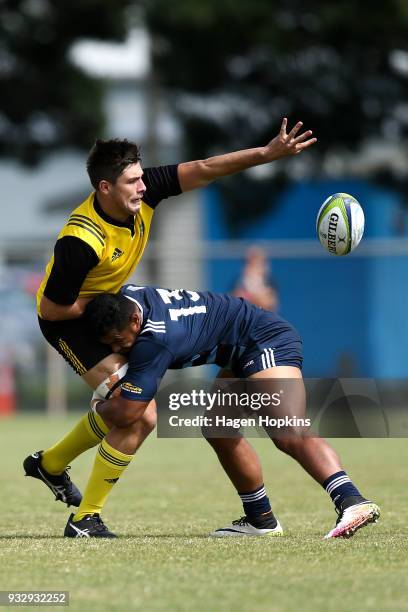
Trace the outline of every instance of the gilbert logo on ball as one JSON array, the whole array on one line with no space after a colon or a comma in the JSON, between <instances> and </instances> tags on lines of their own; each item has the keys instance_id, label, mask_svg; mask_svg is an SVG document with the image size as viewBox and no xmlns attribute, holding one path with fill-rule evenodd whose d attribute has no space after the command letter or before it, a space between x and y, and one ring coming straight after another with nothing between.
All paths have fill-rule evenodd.
<instances>
[{"instance_id":1,"label":"gilbert logo on ball","mask_svg":"<svg viewBox=\"0 0 408 612\"><path fill-rule=\"evenodd\" d=\"M323 247L334 255L346 255L356 248L360 242L364 231L364 213L358 201L351 195L344 193L337 193L328 197L322 205L317 216L316 228L318 237Z\"/></svg>"}]
</instances>

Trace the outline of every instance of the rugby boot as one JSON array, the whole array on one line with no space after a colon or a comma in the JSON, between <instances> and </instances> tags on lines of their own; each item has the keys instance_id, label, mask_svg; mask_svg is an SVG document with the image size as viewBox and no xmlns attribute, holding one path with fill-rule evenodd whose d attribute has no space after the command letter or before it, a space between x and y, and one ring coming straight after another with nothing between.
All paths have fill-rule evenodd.
<instances>
[{"instance_id":1,"label":"rugby boot","mask_svg":"<svg viewBox=\"0 0 408 612\"><path fill-rule=\"evenodd\" d=\"M94 514L85 516L78 521L73 521L74 514L71 513L64 531L64 537L77 538L89 538L93 537L106 538L118 538L115 534L109 530L102 520L99 514L95 513Z\"/></svg>"},{"instance_id":2,"label":"rugby boot","mask_svg":"<svg viewBox=\"0 0 408 612\"><path fill-rule=\"evenodd\" d=\"M283 536L283 530L279 522L271 512L266 518L260 517L256 519L245 516L233 521L223 528L218 529L209 534L212 537L257 536Z\"/></svg>"},{"instance_id":3,"label":"rugby boot","mask_svg":"<svg viewBox=\"0 0 408 612\"><path fill-rule=\"evenodd\" d=\"M325 539L338 538L338 537L349 538L353 536L357 530L371 523L376 523L380 516L380 509L376 504L360 496L350 496L345 499L336 511L338 514L336 525L325 537Z\"/></svg>"},{"instance_id":4,"label":"rugby boot","mask_svg":"<svg viewBox=\"0 0 408 612\"><path fill-rule=\"evenodd\" d=\"M30 455L24 460L23 465L25 471L25 475L41 480L52 492L55 496L55 501L61 501L69 506L79 506L82 500L82 496L79 490L71 480L67 472L70 466L60 475L49 474L41 465L41 458L43 451L37 451Z\"/></svg>"}]
</instances>

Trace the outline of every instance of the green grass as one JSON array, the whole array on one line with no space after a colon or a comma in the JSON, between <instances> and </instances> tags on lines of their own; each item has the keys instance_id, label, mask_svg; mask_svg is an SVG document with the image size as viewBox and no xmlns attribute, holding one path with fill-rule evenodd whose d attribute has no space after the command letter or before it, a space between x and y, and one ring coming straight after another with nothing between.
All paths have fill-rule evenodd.
<instances>
[{"instance_id":1,"label":"green grass","mask_svg":"<svg viewBox=\"0 0 408 612\"><path fill-rule=\"evenodd\" d=\"M74 420L50 420L45 417L29 416L0 421L1 465L0 590L64 589L70 591L70 610L100 610L257 611L408 610L408 590L408 494L407 483L408 445L406 440L336 440L332 443L342 456L346 469L365 494L379 502L383 512L380 523L362 530L351 540L323 541L322 537L333 525L335 517L331 503L324 492L290 459L278 451L265 439L253 441L262 459L266 484L274 509L285 529L284 538L209 539L208 532L241 515L241 507L232 488L221 470L211 449L201 440L148 440L111 496L103 515L106 523L122 537L115 541L66 540L61 537L68 515L67 509L60 503L54 503L48 490L37 481L23 478L21 462L28 452L49 445L72 424ZM91 451L75 462L71 473L77 484L83 487L94 457Z\"/></svg>"}]
</instances>

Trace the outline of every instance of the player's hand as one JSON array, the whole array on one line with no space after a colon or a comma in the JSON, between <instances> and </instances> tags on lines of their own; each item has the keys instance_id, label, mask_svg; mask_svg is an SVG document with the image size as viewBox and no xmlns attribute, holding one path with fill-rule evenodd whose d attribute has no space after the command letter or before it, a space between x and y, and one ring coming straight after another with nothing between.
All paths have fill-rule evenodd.
<instances>
[{"instance_id":1,"label":"player's hand","mask_svg":"<svg viewBox=\"0 0 408 612\"><path fill-rule=\"evenodd\" d=\"M288 134L287 132L287 127L288 121L285 117L282 122L279 134L264 147L264 154L268 161L273 161L291 155L296 155L312 145L317 141L317 138L312 137L312 131L310 130L298 134L304 123L298 122Z\"/></svg>"}]
</instances>

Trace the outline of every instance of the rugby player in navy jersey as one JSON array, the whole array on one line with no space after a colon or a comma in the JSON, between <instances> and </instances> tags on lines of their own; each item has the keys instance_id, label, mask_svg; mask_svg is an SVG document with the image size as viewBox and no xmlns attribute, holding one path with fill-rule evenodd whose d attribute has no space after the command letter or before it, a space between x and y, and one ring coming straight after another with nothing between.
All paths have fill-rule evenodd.
<instances>
[{"instance_id":1,"label":"rugby player in navy jersey","mask_svg":"<svg viewBox=\"0 0 408 612\"><path fill-rule=\"evenodd\" d=\"M93 297L105 292L117 292L134 271L144 252L154 211L162 199L207 185L218 178L302 152L316 141L310 130L301 133L302 122L298 122L288 133L285 117L278 135L265 146L233 152L205 159L154 168L142 169L138 145L126 140L98 140L90 152L87 162L87 170L94 190L79 207L73 210L58 237L37 296L37 309L40 327L45 338L67 361L70 365L99 396L106 397L114 383L123 375L126 359L123 355L113 354L111 349L92 337L82 317L86 305ZM99 443L108 431L110 424L97 413L91 412L82 417L70 432L50 448L36 452L26 458L24 464L26 475L36 478L45 483L57 499L77 507L81 501L81 494L69 477L66 469L69 463L83 452ZM154 427L156 418L155 405L153 400L135 427L138 447Z\"/></svg>"},{"instance_id":2,"label":"rugby player in navy jersey","mask_svg":"<svg viewBox=\"0 0 408 612\"><path fill-rule=\"evenodd\" d=\"M109 493L132 459L138 444L137 424L156 394L160 381L167 370L214 363L220 366L237 378L253 380L279 389L284 379L298 384L285 386L285 403L282 415L288 411L299 419L305 416L305 396L301 373L302 360L301 339L294 328L275 313L265 311L240 298L224 294L125 285L120 293L100 295L87 305L86 321L97 338L115 351L128 351L128 369L120 384L120 395L97 403L98 414L114 425L100 444L89 481L77 513L70 516L63 534L68 537L115 537L99 517ZM271 436L277 447L291 455L330 494L339 515L337 524L325 537L350 537L357 529L377 520L379 516L379 507L362 496L342 468L336 452L323 440L289 428L284 436L276 432ZM245 516L214 532L213 536L282 535L282 527L274 515L264 487L261 466L254 450L241 435L231 438L212 438L208 440L216 452L222 465L242 500Z\"/></svg>"}]
</instances>

